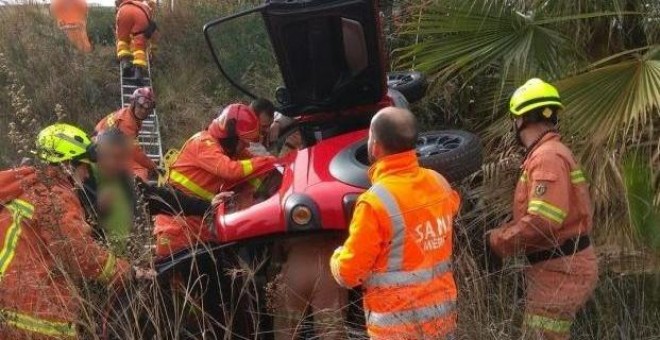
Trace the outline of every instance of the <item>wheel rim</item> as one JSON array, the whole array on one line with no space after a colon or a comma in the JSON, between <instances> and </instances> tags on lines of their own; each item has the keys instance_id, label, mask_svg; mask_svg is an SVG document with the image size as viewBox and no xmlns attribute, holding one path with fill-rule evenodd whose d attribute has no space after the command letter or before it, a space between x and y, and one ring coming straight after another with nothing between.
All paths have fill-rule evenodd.
<instances>
[{"instance_id":1,"label":"wheel rim","mask_svg":"<svg viewBox=\"0 0 660 340\"><path fill-rule=\"evenodd\" d=\"M396 74L394 75L388 75L388 79L387 81L388 87L391 87L404 85L410 83L414 80L413 76L409 74Z\"/></svg>"},{"instance_id":2,"label":"wheel rim","mask_svg":"<svg viewBox=\"0 0 660 340\"><path fill-rule=\"evenodd\" d=\"M464 140L461 136L445 134L440 134L436 135L421 136L418 140L416 146L416 151L419 158L428 157L448 152L457 149L462 144Z\"/></svg>"}]
</instances>

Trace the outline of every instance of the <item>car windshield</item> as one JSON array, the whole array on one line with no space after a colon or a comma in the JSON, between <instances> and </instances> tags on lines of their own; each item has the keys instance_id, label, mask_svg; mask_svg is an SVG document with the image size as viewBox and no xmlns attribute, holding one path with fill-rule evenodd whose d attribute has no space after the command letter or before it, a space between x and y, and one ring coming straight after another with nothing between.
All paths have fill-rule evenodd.
<instances>
[{"instance_id":1,"label":"car windshield","mask_svg":"<svg viewBox=\"0 0 660 340\"><path fill-rule=\"evenodd\" d=\"M274 100L275 89L283 84L281 73L277 65L276 58L260 13L253 13L248 15L236 18L211 28L208 35L218 60L223 67L229 78L258 97Z\"/></svg>"},{"instance_id":2,"label":"car windshield","mask_svg":"<svg viewBox=\"0 0 660 340\"><path fill-rule=\"evenodd\" d=\"M382 96L381 66L375 30L370 16L359 4L337 9L330 8L309 14L300 9L282 9L277 6L288 6L280 4L264 10L245 14L208 26L206 33L217 60L229 81L248 94L269 99L278 104L283 114L292 115L338 109L377 102Z\"/></svg>"},{"instance_id":3,"label":"car windshield","mask_svg":"<svg viewBox=\"0 0 660 340\"><path fill-rule=\"evenodd\" d=\"M239 211L264 201L268 199L277 193L281 186L283 177L283 168L278 166L269 171L254 177L251 177L231 188L235 195L225 204L225 211L227 214Z\"/></svg>"}]
</instances>

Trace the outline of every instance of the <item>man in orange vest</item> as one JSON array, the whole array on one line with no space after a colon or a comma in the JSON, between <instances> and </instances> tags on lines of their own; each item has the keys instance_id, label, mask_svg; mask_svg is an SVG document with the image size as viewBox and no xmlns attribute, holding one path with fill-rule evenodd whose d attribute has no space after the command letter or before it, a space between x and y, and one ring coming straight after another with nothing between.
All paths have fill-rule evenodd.
<instances>
[{"instance_id":1,"label":"man in orange vest","mask_svg":"<svg viewBox=\"0 0 660 340\"><path fill-rule=\"evenodd\" d=\"M117 8L116 23L117 57L120 61L122 72L125 77L135 76L135 78L139 79L146 75L146 69L148 65L147 56L147 49L149 41L156 32L157 28L155 23L152 19L152 10L148 4L142 1L130 0L119 0L116 2Z\"/></svg>"},{"instance_id":2,"label":"man in orange vest","mask_svg":"<svg viewBox=\"0 0 660 340\"><path fill-rule=\"evenodd\" d=\"M233 104L226 107L218 117L212 121L207 130L197 133L186 142L168 170L168 183L187 194L210 201L224 189L240 181L262 167L271 165L275 160L273 156L253 157L245 150L251 142L258 142L260 135L259 118L249 106L242 104ZM156 251L157 256L166 256L172 253L192 246L198 242L214 240L213 231L203 226L202 218L191 216L187 217L159 215L155 219Z\"/></svg>"},{"instance_id":3,"label":"man in orange vest","mask_svg":"<svg viewBox=\"0 0 660 340\"><path fill-rule=\"evenodd\" d=\"M597 260L589 235L592 229L592 206L586 179L572 153L561 141L556 128L558 111L563 108L557 89L542 80L534 78L515 91L510 102L510 110L513 117L518 140L527 150L520 177L514 194L513 221L493 230L488 234L490 247L499 257L508 257L524 253L532 266L525 269L526 287L524 328L536 338L549 339L569 339L571 326L576 314L584 305L595 289L598 277Z\"/></svg>"},{"instance_id":4,"label":"man in orange vest","mask_svg":"<svg viewBox=\"0 0 660 340\"><path fill-rule=\"evenodd\" d=\"M156 163L148 157L140 146L137 139L143 121L151 115L156 105L153 92L150 87L143 87L135 90L131 98L131 105L121 109L110 114L97 123L95 130L95 134L100 134L109 128L114 127L118 129L134 142L133 151L133 173L145 181L148 179L149 171L155 171L157 167Z\"/></svg>"},{"instance_id":5,"label":"man in orange vest","mask_svg":"<svg viewBox=\"0 0 660 340\"><path fill-rule=\"evenodd\" d=\"M381 110L372 119L369 133L368 148L369 156L373 164L369 170L372 187L358 198L349 231L349 235L343 246L337 249L331 259L332 274L340 285L350 288L362 285L364 289L364 304L367 330L372 339L440 339L451 336L456 326L456 307L457 291L451 266L452 250L453 219L459 210L460 198L440 174L419 166L415 150L418 132L414 116L408 110L390 107Z\"/></svg>"},{"instance_id":6,"label":"man in orange vest","mask_svg":"<svg viewBox=\"0 0 660 340\"><path fill-rule=\"evenodd\" d=\"M46 165L39 170L29 166L0 172L0 339L26 340L31 339L79 339L76 324L80 307L80 280L93 280L118 287L134 273L138 278L155 275L137 268L133 270L127 262L116 257L93 240L90 226L85 222L83 210L73 190L73 182L80 182L79 174L86 172L87 148L91 142L82 130L66 124L56 124L46 128L39 133L37 140L37 155Z\"/></svg>"}]
</instances>

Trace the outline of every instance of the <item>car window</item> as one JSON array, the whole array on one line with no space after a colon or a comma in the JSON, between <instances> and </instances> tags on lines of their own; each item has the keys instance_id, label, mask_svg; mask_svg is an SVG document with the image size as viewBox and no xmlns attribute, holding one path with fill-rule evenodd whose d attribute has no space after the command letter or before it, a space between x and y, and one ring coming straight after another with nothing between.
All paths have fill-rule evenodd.
<instances>
[{"instance_id":1,"label":"car window","mask_svg":"<svg viewBox=\"0 0 660 340\"><path fill-rule=\"evenodd\" d=\"M239 211L264 201L277 194L281 186L283 177L283 168L278 166L269 171L255 177L251 177L236 185L231 189L236 194L225 204L225 213L229 214L235 212Z\"/></svg>"},{"instance_id":2,"label":"car window","mask_svg":"<svg viewBox=\"0 0 660 340\"><path fill-rule=\"evenodd\" d=\"M228 77L257 96L273 100L276 88L283 83L270 40L260 13L254 13L225 22L220 25L214 26L209 29L208 35L218 60L227 73Z\"/></svg>"}]
</instances>

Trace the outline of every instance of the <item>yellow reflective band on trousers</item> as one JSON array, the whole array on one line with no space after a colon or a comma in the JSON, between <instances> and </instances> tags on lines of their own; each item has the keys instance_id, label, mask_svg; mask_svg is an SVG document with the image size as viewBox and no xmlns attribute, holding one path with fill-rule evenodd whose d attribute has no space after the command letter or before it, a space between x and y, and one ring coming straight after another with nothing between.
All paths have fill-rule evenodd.
<instances>
[{"instance_id":1,"label":"yellow reflective band on trousers","mask_svg":"<svg viewBox=\"0 0 660 340\"><path fill-rule=\"evenodd\" d=\"M578 184L586 182L586 178L581 170L575 170L577 171L573 171L570 173L571 181L574 184Z\"/></svg>"},{"instance_id":2,"label":"yellow reflective band on trousers","mask_svg":"<svg viewBox=\"0 0 660 340\"><path fill-rule=\"evenodd\" d=\"M132 54L130 50L129 43L124 41L119 40L117 43L117 57L119 58L132 56Z\"/></svg>"},{"instance_id":3,"label":"yellow reflective band on trousers","mask_svg":"<svg viewBox=\"0 0 660 340\"><path fill-rule=\"evenodd\" d=\"M525 314L524 324L530 328L540 329L557 333L569 333L572 323L571 321L556 319L544 316L532 314Z\"/></svg>"},{"instance_id":4,"label":"yellow reflective band on trousers","mask_svg":"<svg viewBox=\"0 0 660 340\"><path fill-rule=\"evenodd\" d=\"M132 52L133 56L133 63L134 65L143 66L147 66L146 58L146 54L144 50L137 49Z\"/></svg>"},{"instance_id":5,"label":"yellow reflective band on trousers","mask_svg":"<svg viewBox=\"0 0 660 340\"><path fill-rule=\"evenodd\" d=\"M208 191L200 186L196 183L195 183L187 177L179 172L175 170L170 170L170 179L175 182L187 189L191 192L200 197L209 201L213 200L214 194Z\"/></svg>"},{"instance_id":6,"label":"yellow reflective band on trousers","mask_svg":"<svg viewBox=\"0 0 660 340\"><path fill-rule=\"evenodd\" d=\"M240 163L242 166L244 176L250 175L254 170L253 167L252 162L249 160L242 160L244 161L240 161Z\"/></svg>"},{"instance_id":7,"label":"yellow reflective band on trousers","mask_svg":"<svg viewBox=\"0 0 660 340\"><path fill-rule=\"evenodd\" d=\"M549 203L541 200L531 200L528 205L528 213L544 217L559 224L562 224L567 215L565 212Z\"/></svg>"},{"instance_id":8,"label":"yellow reflective band on trousers","mask_svg":"<svg viewBox=\"0 0 660 340\"><path fill-rule=\"evenodd\" d=\"M113 254L109 254L102 271L99 275L97 279L98 280L102 282L107 282L111 279L115 272L116 264L116 258Z\"/></svg>"},{"instance_id":9,"label":"yellow reflective band on trousers","mask_svg":"<svg viewBox=\"0 0 660 340\"><path fill-rule=\"evenodd\" d=\"M32 218L34 213L34 207L29 203L19 199L15 199L7 204L5 207L9 209L12 213L12 222L6 232L6 233L2 248L0 251L0 282L2 279L7 269L11 263L15 255L15 251L22 231L21 224L23 218Z\"/></svg>"},{"instance_id":10,"label":"yellow reflective band on trousers","mask_svg":"<svg viewBox=\"0 0 660 340\"><path fill-rule=\"evenodd\" d=\"M28 315L6 310L0 310L1 317L0 321L22 330L48 336L60 338L70 338L75 339L77 335L75 328L71 323L49 321L47 320L35 318Z\"/></svg>"}]
</instances>

